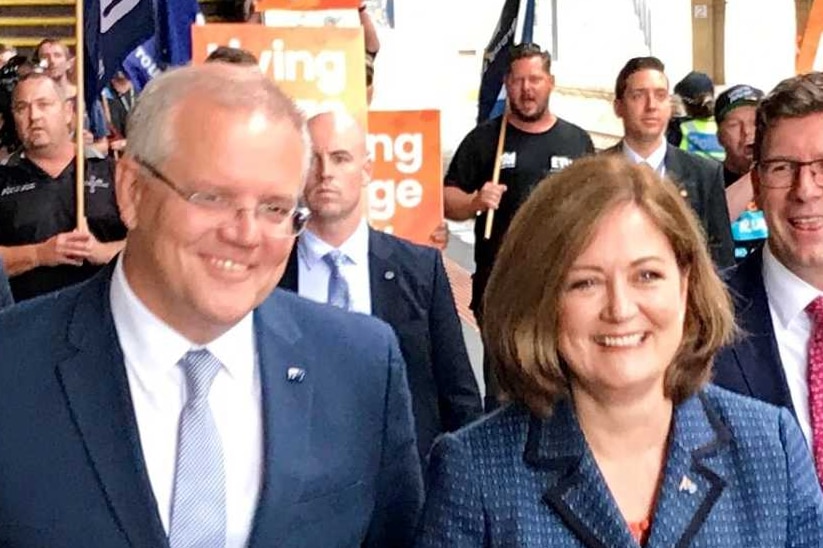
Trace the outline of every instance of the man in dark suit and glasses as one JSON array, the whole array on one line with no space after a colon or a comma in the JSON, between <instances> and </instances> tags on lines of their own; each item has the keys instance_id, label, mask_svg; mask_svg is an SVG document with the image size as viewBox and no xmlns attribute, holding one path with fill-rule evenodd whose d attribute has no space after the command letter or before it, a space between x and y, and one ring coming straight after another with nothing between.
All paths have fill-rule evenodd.
<instances>
[{"instance_id":1,"label":"man in dark suit and glasses","mask_svg":"<svg viewBox=\"0 0 823 548\"><path fill-rule=\"evenodd\" d=\"M297 206L309 163L305 121L290 99L261 74L224 63L170 70L149 83L131 114L128 147L117 168L117 195L129 236L124 252L112 265L84 284L19 305L0 317L0 545L14 547L251 547L408 546L421 503L422 485L404 364L392 329L367 316L352 316L275 289L306 214Z\"/></svg>"},{"instance_id":2,"label":"man in dark suit and glasses","mask_svg":"<svg viewBox=\"0 0 823 548\"><path fill-rule=\"evenodd\" d=\"M823 431L815 428L815 422L823 424L823 407L813 405L819 390L819 360L814 359L818 345L815 340L821 326L815 320L815 305L823 293L823 73L813 73L785 79L760 103L756 114L752 180L755 201L764 214L770 232L766 243L727 274L727 282L735 299L736 315L743 335L716 358L714 382L723 387L792 410L810 446L823 444ZM823 468L822 460L817 463L819 475Z\"/></svg>"},{"instance_id":3,"label":"man in dark suit and glasses","mask_svg":"<svg viewBox=\"0 0 823 548\"><path fill-rule=\"evenodd\" d=\"M624 139L606 152L622 154L634 163L646 163L659 174L672 180L679 186L681 195L688 200L700 220L708 239L709 249L716 266L725 268L734 264L733 245L724 189L722 165L718 162L691 154L667 143L665 137L666 128L671 116L671 104L668 81L663 63L655 57L637 57L629 60L621 70L616 80L614 106L615 112L623 121Z\"/></svg>"},{"instance_id":4,"label":"man in dark suit and glasses","mask_svg":"<svg viewBox=\"0 0 823 548\"><path fill-rule=\"evenodd\" d=\"M420 455L424 460L435 438L443 432L456 430L482 414L482 405L477 384L469 360L452 293L439 251L369 228L364 213L363 190L371 178L371 161L368 156L365 132L349 114L328 112L317 115L308 122L313 148L313 162L305 193L305 201L311 213L307 228L294 248L280 285L309 298L380 318L392 326L399 339L410 384ZM332 255L339 257L338 262L330 261Z\"/></svg>"}]
</instances>

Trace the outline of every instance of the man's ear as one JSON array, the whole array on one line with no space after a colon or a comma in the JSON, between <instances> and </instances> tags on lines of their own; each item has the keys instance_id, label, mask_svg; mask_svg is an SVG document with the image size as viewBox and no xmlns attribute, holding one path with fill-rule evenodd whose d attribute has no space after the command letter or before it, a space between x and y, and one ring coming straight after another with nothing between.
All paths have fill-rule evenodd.
<instances>
[{"instance_id":1,"label":"man's ear","mask_svg":"<svg viewBox=\"0 0 823 548\"><path fill-rule=\"evenodd\" d=\"M137 213L141 199L143 198L143 187L138 178L140 167L131 156L126 155L117 162L115 170L115 188L117 203L120 212L121 220L128 229L132 230L137 227Z\"/></svg>"},{"instance_id":2,"label":"man's ear","mask_svg":"<svg viewBox=\"0 0 823 548\"><path fill-rule=\"evenodd\" d=\"M363 186L366 187L371 182L373 173L373 162L370 157L365 160L362 170L364 181Z\"/></svg>"},{"instance_id":3,"label":"man's ear","mask_svg":"<svg viewBox=\"0 0 823 548\"><path fill-rule=\"evenodd\" d=\"M613 108L614 112L617 117L622 119L623 117L623 104L621 100L616 98L613 102Z\"/></svg>"}]
</instances>

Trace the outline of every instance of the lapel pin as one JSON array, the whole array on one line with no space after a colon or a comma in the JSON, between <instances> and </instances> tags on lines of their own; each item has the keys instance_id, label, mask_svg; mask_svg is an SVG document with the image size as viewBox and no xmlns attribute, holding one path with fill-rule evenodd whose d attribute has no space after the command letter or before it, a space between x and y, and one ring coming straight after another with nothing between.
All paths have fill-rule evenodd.
<instances>
[{"instance_id":1,"label":"lapel pin","mask_svg":"<svg viewBox=\"0 0 823 548\"><path fill-rule=\"evenodd\" d=\"M303 381L305 377L306 373L304 369L297 367L289 367L287 371L287 380L290 382L295 382L299 383Z\"/></svg>"},{"instance_id":2,"label":"lapel pin","mask_svg":"<svg viewBox=\"0 0 823 548\"><path fill-rule=\"evenodd\" d=\"M392 280L395 278L395 274L393 271L389 270L384 273L384 279L387 280L391 281Z\"/></svg>"},{"instance_id":3,"label":"lapel pin","mask_svg":"<svg viewBox=\"0 0 823 548\"><path fill-rule=\"evenodd\" d=\"M678 490L680 492L687 492L690 494L695 494L697 491L697 486L691 479L684 475L679 485Z\"/></svg>"}]
</instances>

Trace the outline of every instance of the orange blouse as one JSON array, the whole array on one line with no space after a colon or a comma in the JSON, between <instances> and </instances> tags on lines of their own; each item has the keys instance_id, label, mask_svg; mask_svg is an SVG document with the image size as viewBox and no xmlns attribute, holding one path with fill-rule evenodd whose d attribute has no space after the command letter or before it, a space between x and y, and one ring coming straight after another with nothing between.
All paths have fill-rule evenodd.
<instances>
[{"instance_id":1,"label":"orange blouse","mask_svg":"<svg viewBox=\"0 0 823 548\"><path fill-rule=\"evenodd\" d=\"M634 538L641 546L645 546L649 536L650 530L650 521L648 517L640 522L634 522L628 524L631 533Z\"/></svg>"}]
</instances>

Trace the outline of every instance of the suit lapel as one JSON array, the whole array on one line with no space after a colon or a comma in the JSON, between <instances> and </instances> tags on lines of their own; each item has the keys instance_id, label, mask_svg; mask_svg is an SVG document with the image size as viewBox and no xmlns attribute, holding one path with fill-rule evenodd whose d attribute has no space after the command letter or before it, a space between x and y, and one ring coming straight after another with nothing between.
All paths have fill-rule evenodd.
<instances>
[{"instance_id":1,"label":"suit lapel","mask_svg":"<svg viewBox=\"0 0 823 548\"><path fill-rule=\"evenodd\" d=\"M697 190L694 186L694 182L684 173L678 152L680 150L668 143L664 159L664 163L666 175L678 187L681 196L689 201L695 211L702 211L702 207L697 198Z\"/></svg>"},{"instance_id":2,"label":"suit lapel","mask_svg":"<svg viewBox=\"0 0 823 548\"><path fill-rule=\"evenodd\" d=\"M301 337L299 329L291 320L289 305L282 292L276 290L255 312L255 325L261 381L261 394L263 414L264 458L263 479L259 501L249 542L250 547L264 547L278 545L279 541L289 535L285 525L288 517L287 509L294 504L300 494L300 467L306 456L308 448L314 382L308 356L299 341Z\"/></svg>"},{"instance_id":3,"label":"suit lapel","mask_svg":"<svg viewBox=\"0 0 823 548\"><path fill-rule=\"evenodd\" d=\"M369 271L372 314L394 326L398 325L402 316L400 306L404 301L400 285L400 279L398 270L391 260L392 248L382 239L381 234L369 228Z\"/></svg>"},{"instance_id":4,"label":"suit lapel","mask_svg":"<svg viewBox=\"0 0 823 548\"><path fill-rule=\"evenodd\" d=\"M738 365L747 384L751 395L777 405L786 406L795 414L788 385L774 334L774 329L768 304L768 299L762 277L762 248L738 266L729 280L729 287L735 300L738 321L745 338L732 348Z\"/></svg>"},{"instance_id":5,"label":"suit lapel","mask_svg":"<svg viewBox=\"0 0 823 548\"><path fill-rule=\"evenodd\" d=\"M79 296L69 326L68 339L76 348L76 353L57 364L57 375L73 418L115 517L132 546L167 546L167 541L149 480L143 456L122 354L116 334L108 297L112 268L107 268L86 285Z\"/></svg>"},{"instance_id":6,"label":"suit lapel","mask_svg":"<svg viewBox=\"0 0 823 548\"><path fill-rule=\"evenodd\" d=\"M726 486L725 472L715 458L729 450L732 435L702 396L694 396L677 407L675 411L666 464L652 523L651 535L647 546L651 548L688 547L697 534Z\"/></svg>"},{"instance_id":7,"label":"suit lapel","mask_svg":"<svg viewBox=\"0 0 823 548\"><path fill-rule=\"evenodd\" d=\"M296 293L299 287L298 282L299 271L298 262L298 240L296 239L289 255L284 273L278 285L280 287Z\"/></svg>"},{"instance_id":8,"label":"suit lapel","mask_svg":"<svg viewBox=\"0 0 823 548\"><path fill-rule=\"evenodd\" d=\"M528 465L548 472L548 483L542 500L556 513L585 546L592 548L607 548L613 546L632 546L634 541L594 460L572 411L570 403L566 400L557 404L551 417L545 421L532 417L530 424L524 459Z\"/></svg>"}]
</instances>

